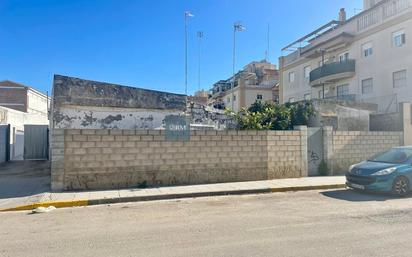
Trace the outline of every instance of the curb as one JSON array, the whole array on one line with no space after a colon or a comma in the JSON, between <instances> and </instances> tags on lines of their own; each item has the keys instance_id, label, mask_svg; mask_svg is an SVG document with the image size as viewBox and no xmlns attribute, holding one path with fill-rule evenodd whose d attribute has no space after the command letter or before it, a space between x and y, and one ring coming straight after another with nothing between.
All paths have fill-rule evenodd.
<instances>
[{"instance_id":1,"label":"curb","mask_svg":"<svg viewBox=\"0 0 412 257\"><path fill-rule=\"evenodd\" d=\"M41 202L28 205L19 206L17 207L0 210L0 212L17 211L33 210L34 209L40 207L46 207L53 206L57 208L76 207L84 206L88 206L88 204L89 200L77 200L75 201L66 201L46 202Z\"/></svg>"},{"instance_id":2,"label":"curb","mask_svg":"<svg viewBox=\"0 0 412 257\"><path fill-rule=\"evenodd\" d=\"M192 193L172 194L156 195L146 196L126 197L114 198L107 198L88 200L63 201L49 202L42 202L0 210L0 212L19 211L23 211L32 210L39 207L46 207L53 206L57 208L76 207L89 206L107 204L111 204L133 202L153 201L160 200L166 200L187 198L204 197L216 196L235 195L258 194L282 192L298 191L321 190L331 189L346 188L346 184L333 184L331 185L303 186L276 188L251 189L241 190L212 191L208 192L198 192Z\"/></svg>"},{"instance_id":3,"label":"curb","mask_svg":"<svg viewBox=\"0 0 412 257\"><path fill-rule=\"evenodd\" d=\"M331 185L326 185L308 186L292 187L276 188L272 188L271 191L272 193L277 192L299 191L301 191L318 190L329 189L333 189L346 188L346 184L333 184Z\"/></svg>"}]
</instances>

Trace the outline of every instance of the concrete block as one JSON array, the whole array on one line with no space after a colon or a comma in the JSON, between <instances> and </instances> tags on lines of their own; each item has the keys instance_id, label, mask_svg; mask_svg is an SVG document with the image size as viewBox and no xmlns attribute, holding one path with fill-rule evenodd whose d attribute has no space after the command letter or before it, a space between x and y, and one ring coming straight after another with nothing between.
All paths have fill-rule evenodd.
<instances>
[{"instance_id":1,"label":"concrete block","mask_svg":"<svg viewBox=\"0 0 412 257\"><path fill-rule=\"evenodd\" d=\"M101 139L101 141L114 141L115 139L115 137L113 136L102 136Z\"/></svg>"},{"instance_id":2,"label":"concrete block","mask_svg":"<svg viewBox=\"0 0 412 257\"><path fill-rule=\"evenodd\" d=\"M105 129L99 129L95 131L95 134L98 135L109 135L109 130Z\"/></svg>"},{"instance_id":3,"label":"concrete block","mask_svg":"<svg viewBox=\"0 0 412 257\"><path fill-rule=\"evenodd\" d=\"M84 148L90 148L95 147L95 142L81 142L81 147Z\"/></svg>"},{"instance_id":4,"label":"concrete block","mask_svg":"<svg viewBox=\"0 0 412 257\"><path fill-rule=\"evenodd\" d=\"M66 130L65 130L67 135L80 135L81 133L82 132L78 129L68 129Z\"/></svg>"},{"instance_id":5,"label":"concrete block","mask_svg":"<svg viewBox=\"0 0 412 257\"><path fill-rule=\"evenodd\" d=\"M147 135L148 134L148 130L136 130L135 133L137 135Z\"/></svg>"},{"instance_id":6,"label":"concrete block","mask_svg":"<svg viewBox=\"0 0 412 257\"><path fill-rule=\"evenodd\" d=\"M160 135L160 130L148 130L147 133L149 135Z\"/></svg>"},{"instance_id":7,"label":"concrete block","mask_svg":"<svg viewBox=\"0 0 412 257\"><path fill-rule=\"evenodd\" d=\"M65 146L65 142L58 142L52 141L51 143L51 147L52 149L57 148L64 148Z\"/></svg>"},{"instance_id":8,"label":"concrete block","mask_svg":"<svg viewBox=\"0 0 412 257\"><path fill-rule=\"evenodd\" d=\"M135 142L131 141L125 141L127 142L122 142L123 147L130 148L134 148L135 146Z\"/></svg>"},{"instance_id":9,"label":"concrete block","mask_svg":"<svg viewBox=\"0 0 412 257\"><path fill-rule=\"evenodd\" d=\"M163 135L154 135L153 138L154 141L159 141L160 142L165 140L165 136Z\"/></svg>"},{"instance_id":10,"label":"concrete block","mask_svg":"<svg viewBox=\"0 0 412 257\"><path fill-rule=\"evenodd\" d=\"M89 135L88 137L87 135L87 139L88 141L92 141L96 142L101 141L101 136L95 135Z\"/></svg>"},{"instance_id":11,"label":"concrete block","mask_svg":"<svg viewBox=\"0 0 412 257\"><path fill-rule=\"evenodd\" d=\"M87 153L86 149L81 148L77 148L73 153L75 155L83 155L87 154Z\"/></svg>"},{"instance_id":12,"label":"concrete block","mask_svg":"<svg viewBox=\"0 0 412 257\"><path fill-rule=\"evenodd\" d=\"M153 141L153 135L142 135L141 137L141 141Z\"/></svg>"},{"instance_id":13,"label":"concrete block","mask_svg":"<svg viewBox=\"0 0 412 257\"><path fill-rule=\"evenodd\" d=\"M128 136L115 136L115 141L128 141Z\"/></svg>"},{"instance_id":14,"label":"concrete block","mask_svg":"<svg viewBox=\"0 0 412 257\"><path fill-rule=\"evenodd\" d=\"M110 142L110 147L115 148L121 148L122 146L122 142Z\"/></svg>"},{"instance_id":15,"label":"concrete block","mask_svg":"<svg viewBox=\"0 0 412 257\"><path fill-rule=\"evenodd\" d=\"M73 135L73 141L80 142L86 142L87 140L87 136L85 135Z\"/></svg>"},{"instance_id":16,"label":"concrete block","mask_svg":"<svg viewBox=\"0 0 412 257\"><path fill-rule=\"evenodd\" d=\"M119 135L123 135L123 130L117 129L110 129L109 131L109 135L114 135L112 136Z\"/></svg>"},{"instance_id":17,"label":"concrete block","mask_svg":"<svg viewBox=\"0 0 412 257\"><path fill-rule=\"evenodd\" d=\"M69 142L73 141L73 136L71 135L66 135L63 137L63 141ZM56 137L52 137L51 141L55 141L57 140L54 138ZM62 139L58 139L57 141L59 141Z\"/></svg>"},{"instance_id":18,"label":"concrete block","mask_svg":"<svg viewBox=\"0 0 412 257\"><path fill-rule=\"evenodd\" d=\"M101 154L102 152L102 148L89 148L85 151L87 151L87 154Z\"/></svg>"},{"instance_id":19,"label":"concrete block","mask_svg":"<svg viewBox=\"0 0 412 257\"><path fill-rule=\"evenodd\" d=\"M96 134L96 130L92 129L82 129L81 132L82 135L94 135Z\"/></svg>"},{"instance_id":20,"label":"concrete block","mask_svg":"<svg viewBox=\"0 0 412 257\"><path fill-rule=\"evenodd\" d=\"M97 147L109 147L110 146L110 142L108 141L104 141L106 142L96 142L95 145Z\"/></svg>"},{"instance_id":21,"label":"concrete block","mask_svg":"<svg viewBox=\"0 0 412 257\"><path fill-rule=\"evenodd\" d=\"M136 130L123 130L123 135L126 136L131 136L136 135Z\"/></svg>"}]
</instances>

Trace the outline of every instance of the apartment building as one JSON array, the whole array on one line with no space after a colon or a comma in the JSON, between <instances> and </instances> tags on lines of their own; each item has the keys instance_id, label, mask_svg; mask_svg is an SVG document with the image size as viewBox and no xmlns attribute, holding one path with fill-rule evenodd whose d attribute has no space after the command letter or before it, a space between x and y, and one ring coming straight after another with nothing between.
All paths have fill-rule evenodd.
<instances>
[{"instance_id":1,"label":"apartment building","mask_svg":"<svg viewBox=\"0 0 412 257\"><path fill-rule=\"evenodd\" d=\"M49 101L48 97L44 94L30 87L11 81L6 80L4 81L0 81L0 106L31 114L34 114L45 117L47 119L48 115L48 111Z\"/></svg>"},{"instance_id":2,"label":"apartment building","mask_svg":"<svg viewBox=\"0 0 412 257\"><path fill-rule=\"evenodd\" d=\"M364 0L364 10L351 18L346 20L346 11L342 8L339 13L339 18L324 25L282 49L289 54L280 57L280 95L281 103L312 99L332 99L358 101L378 104L380 112L396 111L399 102L412 101L412 0Z\"/></svg>"},{"instance_id":3,"label":"apartment building","mask_svg":"<svg viewBox=\"0 0 412 257\"><path fill-rule=\"evenodd\" d=\"M273 101L278 102L279 98L279 88L278 86L279 74L276 66L265 60L258 62L252 62L247 65L233 77L226 80L221 80L214 84L211 90L208 104L214 108L223 109L227 108L237 112L242 108L247 108L257 101Z\"/></svg>"}]
</instances>

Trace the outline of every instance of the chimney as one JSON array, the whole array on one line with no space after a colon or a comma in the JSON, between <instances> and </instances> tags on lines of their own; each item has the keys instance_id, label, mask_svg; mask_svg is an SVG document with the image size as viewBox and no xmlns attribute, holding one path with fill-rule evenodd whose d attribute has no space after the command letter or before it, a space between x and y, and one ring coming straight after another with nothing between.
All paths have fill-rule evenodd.
<instances>
[{"instance_id":1,"label":"chimney","mask_svg":"<svg viewBox=\"0 0 412 257\"><path fill-rule=\"evenodd\" d=\"M339 14L339 19L340 23L345 23L346 21L346 12L344 8L341 8Z\"/></svg>"}]
</instances>

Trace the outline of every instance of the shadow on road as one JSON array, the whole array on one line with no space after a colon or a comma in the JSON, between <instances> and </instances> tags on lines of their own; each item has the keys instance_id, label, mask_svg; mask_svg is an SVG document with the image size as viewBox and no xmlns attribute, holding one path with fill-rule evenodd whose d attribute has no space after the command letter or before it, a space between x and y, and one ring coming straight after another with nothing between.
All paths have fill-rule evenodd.
<instances>
[{"instance_id":1,"label":"shadow on road","mask_svg":"<svg viewBox=\"0 0 412 257\"><path fill-rule=\"evenodd\" d=\"M353 190L348 189L346 190L338 190L321 192L321 194L327 197L336 199L354 202L376 201L386 201L390 200L399 199L398 197L392 196L388 194L382 194L367 192L361 192ZM407 198L412 197L412 196L407 196L409 197Z\"/></svg>"},{"instance_id":2,"label":"shadow on road","mask_svg":"<svg viewBox=\"0 0 412 257\"><path fill-rule=\"evenodd\" d=\"M0 199L15 198L35 195L47 192L50 190L50 163L47 161L15 161L9 162L0 165Z\"/></svg>"}]
</instances>

